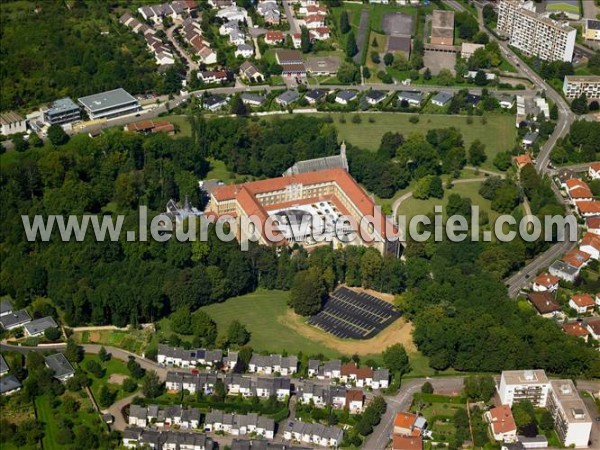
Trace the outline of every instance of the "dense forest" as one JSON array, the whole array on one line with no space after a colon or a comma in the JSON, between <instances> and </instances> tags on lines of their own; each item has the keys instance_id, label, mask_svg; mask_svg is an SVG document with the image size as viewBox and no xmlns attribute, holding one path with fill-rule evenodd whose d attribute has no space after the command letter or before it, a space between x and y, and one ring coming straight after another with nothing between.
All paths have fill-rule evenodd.
<instances>
[{"instance_id":1,"label":"dense forest","mask_svg":"<svg viewBox=\"0 0 600 450\"><path fill-rule=\"evenodd\" d=\"M165 79L157 72L157 67L152 56L147 50L144 38L131 32L118 23L118 16L110 9L116 2L88 0L79 0L71 2L48 1L44 2L0 2L0 79L0 110L37 106L41 103L52 101L63 96L79 97L106 90L122 87L134 94L149 91L163 92Z\"/></svg>"},{"instance_id":2,"label":"dense forest","mask_svg":"<svg viewBox=\"0 0 600 450\"><path fill-rule=\"evenodd\" d=\"M328 120L300 116L283 120L220 119L192 121L193 137L143 136L113 130L93 139L80 134L59 147L51 145L3 155L0 170L0 259L0 294L9 294L21 308L44 296L53 301L67 325L112 324L120 326L157 320L175 311L190 310L252 291L258 287L326 292L341 283L401 294L401 309L414 321L416 342L435 368L455 367L464 370L498 370L502 368L535 366L559 373L599 374L597 353L565 334L552 323L520 309L508 299L501 278L541 249L540 242L410 243L406 250L407 261L382 256L376 251L355 246L344 249L322 248L309 255L299 246L276 254L274 249L256 245L243 253L236 242L221 242L211 228L207 242L126 242L95 242L90 234L83 242L62 242L55 235L50 242L26 242L20 215L42 214L125 214L125 230L137 230L137 206L147 205L151 214L162 212L168 199L188 196L194 205L202 204L196 181L205 177L209 168L207 157L222 158L230 170L257 177L280 174L294 160L337 153L339 145L335 129ZM455 129L439 129L421 138L389 134L383 137L378 158L395 158L408 179L417 178L430 181L440 164L452 165L448 153L457 153L457 159L476 157L477 149L465 151ZM524 170L523 193L517 185L490 178L481 191L510 213L521 195L529 198L534 214L557 208L546 179ZM454 194L448 207L462 212L470 203ZM358 169L352 161L373 154L353 147L351 155L352 173ZM420 146L428 150L420 167L410 165ZM289 305L304 315L314 306L293 302Z\"/></svg>"}]
</instances>

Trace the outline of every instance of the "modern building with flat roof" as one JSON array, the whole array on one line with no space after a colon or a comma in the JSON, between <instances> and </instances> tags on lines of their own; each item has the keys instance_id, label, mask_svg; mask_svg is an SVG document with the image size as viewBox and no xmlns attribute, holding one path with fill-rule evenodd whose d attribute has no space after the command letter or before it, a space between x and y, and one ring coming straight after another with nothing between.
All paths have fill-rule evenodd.
<instances>
[{"instance_id":1,"label":"modern building with flat roof","mask_svg":"<svg viewBox=\"0 0 600 450\"><path fill-rule=\"evenodd\" d=\"M84 108L90 119L110 118L132 113L140 110L141 106L137 100L122 88L117 89L79 98L78 101Z\"/></svg>"},{"instance_id":2,"label":"modern building with flat roof","mask_svg":"<svg viewBox=\"0 0 600 450\"><path fill-rule=\"evenodd\" d=\"M569 75L564 77L563 88L563 92L567 98L574 98L578 97L582 94L586 94L588 99L600 99L600 76L596 75L586 76L579 76Z\"/></svg>"},{"instance_id":3,"label":"modern building with flat roof","mask_svg":"<svg viewBox=\"0 0 600 450\"><path fill-rule=\"evenodd\" d=\"M583 37L587 40L591 40L600 41L600 20L587 18L583 19L584 25Z\"/></svg>"},{"instance_id":4,"label":"modern building with flat roof","mask_svg":"<svg viewBox=\"0 0 600 450\"><path fill-rule=\"evenodd\" d=\"M542 16L536 12L534 3L530 1L524 3L516 0L500 0L498 11L497 31L509 37L509 43L527 55L534 56L547 61L560 61L571 62L573 54L577 31L570 26Z\"/></svg>"},{"instance_id":5,"label":"modern building with flat roof","mask_svg":"<svg viewBox=\"0 0 600 450\"><path fill-rule=\"evenodd\" d=\"M513 371L503 371L498 389L499 395L502 403L512 407L513 403L525 400L530 400L534 406L541 407L545 407L550 387L548 378L543 370L515 370Z\"/></svg>"},{"instance_id":6,"label":"modern building with flat roof","mask_svg":"<svg viewBox=\"0 0 600 450\"><path fill-rule=\"evenodd\" d=\"M56 124L61 124L70 123L81 119L81 108L68 97L67 97L56 100L52 103L44 114L45 121L51 125Z\"/></svg>"},{"instance_id":7,"label":"modern building with flat roof","mask_svg":"<svg viewBox=\"0 0 600 450\"><path fill-rule=\"evenodd\" d=\"M575 386L571 380L554 380L550 382L551 390L547 404L548 409L554 419L555 429L558 435L565 447L573 446L576 448L587 448L592 427L592 420Z\"/></svg>"}]
</instances>

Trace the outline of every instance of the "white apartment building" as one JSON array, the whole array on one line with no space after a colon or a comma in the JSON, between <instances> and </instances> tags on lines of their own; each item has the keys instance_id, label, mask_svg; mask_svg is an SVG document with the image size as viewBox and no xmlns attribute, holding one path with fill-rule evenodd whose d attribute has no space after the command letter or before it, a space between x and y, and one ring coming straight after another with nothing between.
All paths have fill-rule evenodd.
<instances>
[{"instance_id":1,"label":"white apartment building","mask_svg":"<svg viewBox=\"0 0 600 450\"><path fill-rule=\"evenodd\" d=\"M596 99L600 98L600 76L565 76L563 84L563 92L567 98L574 98L578 97L582 94L586 94L588 99Z\"/></svg>"},{"instance_id":2,"label":"white apartment building","mask_svg":"<svg viewBox=\"0 0 600 450\"><path fill-rule=\"evenodd\" d=\"M537 407L545 407L547 400L550 387L550 383L543 370L515 370L513 371L503 371L498 389L499 395L502 403L512 407L513 403L525 400L529 400Z\"/></svg>"},{"instance_id":3,"label":"white apartment building","mask_svg":"<svg viewBox=\"0 0 600 450\"><path fill-rule=\"evenodd\" d=\"M587 448L592 427L592 420L572 381L570 380L554 380L550 382L551 386L550 394L548 398L547 408L554 418L555 425L555 429L562 442L566 447L573 446L576 448Z\"/></svg>"},{"instance_id":4,"label":"white apartment building","mask_svg":"<svg viewBox=\"0 0 600 450\"><path fill-rule=\"evenodd\" d=\"M572 61L577 31L570 26L536 14L534 5L531 1L523 3L517 0L502 0L499 5L498 12L497 30L509 37L509 43L524 53L529 56L535 56L548 61Z\"/></svg>"}]
</instances>

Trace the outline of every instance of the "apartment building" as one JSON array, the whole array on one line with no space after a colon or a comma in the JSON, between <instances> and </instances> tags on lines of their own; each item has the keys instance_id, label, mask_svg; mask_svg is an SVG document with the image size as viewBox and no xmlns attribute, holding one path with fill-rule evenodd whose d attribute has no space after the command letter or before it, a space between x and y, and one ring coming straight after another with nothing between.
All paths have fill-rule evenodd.
<instances>
[{"instance_id":1,"label":"apartment building","mask_svg":"<svg viewBox=\"0 0 600 450\"><path fill-rule=\"evenodd\" d=\"M576 448L587 448L592 427L592 420L572 381L570 380L554 380L550 382L551 388L547 404L547 408L554 418L555 425L555 429L558 435L565 447L572 446Z\"/></svg>"},{"instance_id":2,"label":"apartment building","mask_svg":"<svg viewBox=\"0 0 600 450\"><path fill-rule=\"evenodd\" d=\"M567 98L574 98L578 97L582 94L586 94L588 99L600 99L600 76L594 75L596 76L565 76L563 84L563 92Z\"/></svg>"},{"instance_id":3,"label":"apartment building","mask_svg":"<svg viewBox=\"0 0 600 450\"><path fill-rule=\"evenodd\" d=\"M514 402L518 402L524 400L529 400L537 407L545 407L547 401L550 385L548 378L543 370L515 370L513 371L506 371L502 372L500 383L498 390L502 404L512 406Z\"/></svg>"},{"instance_id":4,"label":"apartment building","mask_svg":"<svg viewBox=\"0 0 600 450\"><path fill-rule=\"evenodd\" d=\"M81 110L79 106L73 102L72 98L67 97L56 100L52 103L44 114L45 120L50 124L64 124L73 122L81 119Z\"/></svg>"},{"instance_id":5,"label":"apartment building","mask_svg":"<svg viewBox=\"0 0 600 450\"><path fill-rule=\"evenodd\" d=\"M530 1L523 3L517 0L501 0L498 9L497 31L508 36L510 44L529 56L535 56L548 61L572 61L577 31L570 26L542 16L536 13L534 3Z\"/></svg>"}]
</instances>

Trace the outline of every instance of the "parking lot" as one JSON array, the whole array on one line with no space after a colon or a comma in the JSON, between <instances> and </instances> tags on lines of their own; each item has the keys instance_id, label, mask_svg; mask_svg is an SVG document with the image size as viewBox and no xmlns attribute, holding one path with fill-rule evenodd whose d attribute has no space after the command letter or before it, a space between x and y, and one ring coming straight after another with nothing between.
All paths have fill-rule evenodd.
<instances>
[{"instance_id":1,"label":"parking lot","mask_svg":"<svg viewBox=\"0 0 600 450\"><path fill-rule=\"evenodd\" d=\"M406 14L397 12L399 13L389 13L385 15L382 21L382 28L387 35L401 35L412 36L414 29L413 16Z\"/></svg>"},{"instance_id":2,"label":"parking lot","mask_svg":"<svg viewBox=\"0 0 600 450\"><path fill-rule=\"evenodd\" d=\"M368 294L341 287L331 294L327 300L323 310L309 319L308 324L318 327L341 339L367 339L373 337L402 315L393 305Z\"/></svg>"}]
</instances>

